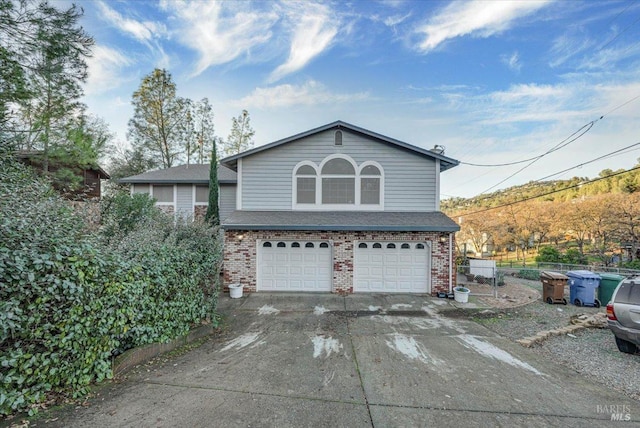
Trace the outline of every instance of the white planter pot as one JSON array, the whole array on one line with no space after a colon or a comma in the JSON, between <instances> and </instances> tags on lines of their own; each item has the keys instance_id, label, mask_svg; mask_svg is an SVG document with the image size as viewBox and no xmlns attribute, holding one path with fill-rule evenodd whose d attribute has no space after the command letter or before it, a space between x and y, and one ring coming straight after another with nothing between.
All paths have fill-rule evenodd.
<instances>
[{"instance_id":1,"label":"white planter pot","mask_svg":"<svg viewBox=\"0 0 640 428\"><path fill-rule=\"evenodd\" d=\"M463 303L467 303L470 292L471 291L467 289L467 291L461 290L457 288L454 288L454 299L456 302Z\"/></svg>"},{"instance_id":2,"label":"white planter pot","mask_svg":"<svg viewBox=\"0 0 640 428\"><path fill-rule=\"evenodd\" d=\"M243 285L241 284L231 284L229 285L229 289L230 297L233 298L241 298L243 294Z\"/></svg>"}]
</instances>

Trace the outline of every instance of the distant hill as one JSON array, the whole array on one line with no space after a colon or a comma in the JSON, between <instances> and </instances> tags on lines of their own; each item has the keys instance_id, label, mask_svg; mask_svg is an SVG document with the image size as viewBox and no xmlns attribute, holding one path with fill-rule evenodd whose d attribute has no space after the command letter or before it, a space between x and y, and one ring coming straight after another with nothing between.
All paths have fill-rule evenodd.
<instances>
[{"instance_id":1,"label":"distant hill","mask_svg":"<svg viewBox=\"0 0 640 428\"><path fill-rule=\"evenodd\" d=\"M640 191L640 163L629 170L621 169L614 171L610 169L602 170L596 178L576 177L566 180L555 180L539 182L534 181L470 198L451 198L442 200L440 205L442 211L448 214L453 214L471 210L500 206L532 198L536 198L543 201L565 201L584 196L589 196L607 193L632 193Z\"/></svg>"}]
</instances>

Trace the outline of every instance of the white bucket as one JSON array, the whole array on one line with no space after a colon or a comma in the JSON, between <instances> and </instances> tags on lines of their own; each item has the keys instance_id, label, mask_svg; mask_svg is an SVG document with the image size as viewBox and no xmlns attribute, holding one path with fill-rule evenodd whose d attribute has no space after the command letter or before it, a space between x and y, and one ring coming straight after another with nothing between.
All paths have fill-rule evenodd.
<instances>
[{"instance_id":1,"label":"white bucket","mask_svg":"<svg viewBox=\"0 0 640 428\"><path fill-rule=\"evenodd\" d=\"M229 289L230 297L233 298L241 298L243 294L243 285L241 284L231 284L229 285Z\"/></svg>"},{"instance_id":2,"label":"white bucket","mask_svg":"<svg viewBox=\"0 0 640 428\"><path fill-rule=\"evenodd\" d=\"M470 292L471 291L463 291L456 288L454 288L454 299L456 302L463 303L467 303Z\"/></svg>"}]
</instances>

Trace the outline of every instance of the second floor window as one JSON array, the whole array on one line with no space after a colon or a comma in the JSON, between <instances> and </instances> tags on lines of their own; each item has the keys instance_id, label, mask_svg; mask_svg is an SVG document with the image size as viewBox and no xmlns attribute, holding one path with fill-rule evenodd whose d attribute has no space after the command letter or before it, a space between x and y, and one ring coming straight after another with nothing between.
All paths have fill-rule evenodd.
<instances>
[{"instance_id":1,"label":"second floor window","mask_svg":"<svg viewBox=\"0 0 640 428\"><path fill-rule=\"evenodd\" d=\"M326 163L323 167L321 172L322 176L322 204L355 204L355 170L352 164L345 159L339 158L335 158Z\"/></svg>"},{"instance_id":2,"label":"second floor window","mask_svg":"<svg viewBox=\"0 0 640 428\"><path fill-rule=\"evenodd\" d=\"M294 183L293 202L294 208L301 209L320 210L324 209L367 210L378 210L383 209L383 200L384 178L381 166L374 161L367 161L358 166L354 160L345 155L334 155L317 165L310 161L301 162L294 171L293 177Z\"/></svg>"}]
</instances>

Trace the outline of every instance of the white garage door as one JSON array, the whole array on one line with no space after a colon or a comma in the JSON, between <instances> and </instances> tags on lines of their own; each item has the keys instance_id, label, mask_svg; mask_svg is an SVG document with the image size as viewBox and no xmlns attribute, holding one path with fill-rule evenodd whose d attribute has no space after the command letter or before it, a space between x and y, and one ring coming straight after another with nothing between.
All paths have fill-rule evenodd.
<instances>
[{"instance_id":1,"label":"white garage door","mask_svg":"<svg viewBox=\"0 0 640 428\"><path fill-rule=\"evenodd\" d=\"M428 243L367 241L355 243L355 257L354 292L389 292L412 293L430 293L430 248Z\"/></svg>"},{"instance_id":2,"label":"white garage door","mask_svg":"<svg viewBox=\"0 0 640 428\"><path fill-rule=\"evenodd\" d=\"M258 258L257 291L331 291L332 269L332 257L331 248L328 241L263 241L258 243Z\"/></svg>"}]
</instances>

